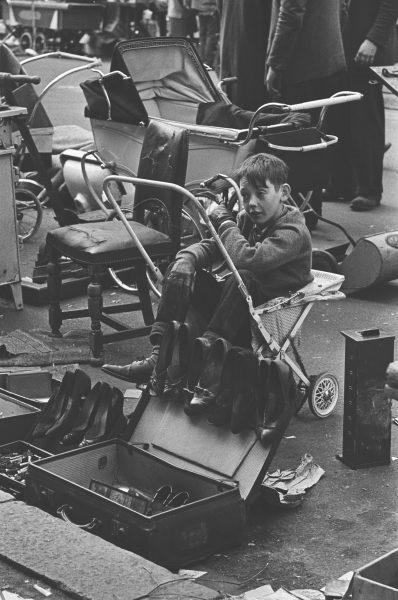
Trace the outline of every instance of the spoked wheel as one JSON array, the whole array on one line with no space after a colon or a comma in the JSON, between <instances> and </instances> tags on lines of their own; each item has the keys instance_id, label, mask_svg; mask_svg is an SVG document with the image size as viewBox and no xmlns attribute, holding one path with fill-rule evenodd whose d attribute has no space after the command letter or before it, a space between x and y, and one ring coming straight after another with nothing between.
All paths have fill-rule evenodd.
<instances>
[{"instance_id":1,"label":"spoked wheel","mask_svg":"<svg viewBox=\"0 0 398 600\"><path fill-rule=\"evenodd\" d=\"M35 194L31 190L21 187L17 187L15 190L17 225L17 232L20 241L24 242L31 238L38 230L41 224L43 215L43 210L39 200Z\"/></svg>"},{"instance_id":2,"label":"spoked wheel","mask_svg":"<svg viewBox=\"0 0 398 600\"><path fill-rule=\"evenodd\" d=\"M331 374L326 372L315 376L310 376L310 387L308 393L308 401L311 412L318 418L326 418L332 413L337 403L339 395L339 386L337 378Z\"/></svg>"}]
</instances>

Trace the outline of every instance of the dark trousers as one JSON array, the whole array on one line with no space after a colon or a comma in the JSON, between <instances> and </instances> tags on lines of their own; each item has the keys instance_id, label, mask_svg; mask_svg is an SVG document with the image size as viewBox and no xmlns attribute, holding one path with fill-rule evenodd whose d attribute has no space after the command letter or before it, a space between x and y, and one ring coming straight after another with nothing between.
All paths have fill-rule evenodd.
<instances>
[{"instance_id":1,"label":"dark trousers","mask_svg":"<svg viewBox=\"0 0 398 600\"><path fill-rule=\"evenodd\" d=\"M372 79L369 70L352 66L349 71L349 82L350 88L363 94L362 101L350 105L350 121L351 155L357 194L367 197L374 197L378 202L381 198L383 190L382 184L385 137L385 123L384 104L381 83Z\"/></svg>"},{"instance_id":2,"label":"dark trousers","mask_svg":"<svg viewBox=\"0 0 398 600\"><path fill-rule=\"evenodd\" d=\"M333 147L330 178L329 182L325 181L325 187L329 188L334 194L348 197L352 196L354 189L351 163L350 158L349 127L350 111L348 104L329 107L326 116L323 128L323 132L338 136L339 142ZM282 91L282 100L288 104L292 104L330 97L334 94L348 89L348 73L344 70L326 77L293 84L284 85ZM320 112L311 111L313 124L316 125Z\"/></svg>"},{"instance_id":3,"label":"dark trousers","mask_svg":"<svg viewBox=\"0 0 398 600\"><path fill-rule=\"evenodd\" d=\"M216 55L218 48L218 38L220 24L218 12L212 15L203 15L199 14L199 39L200 43L199 48L201 60L210 67L214 67L216 62Z\"/></svg>"},{"instance_id":4,"label":"dark trousers","mask_svg":"<svg viewBox=\"0 0 398 600\"><path fill-rule=\"evenodd\" d=\"M162 294L155 323L153 324L150 338L152 343L158 342L164 331L166 324L173 320L184 322L191 306L198 313L205 324L207 330L230 342L241 346L250 347L251 340L250 317L247 304L233 276L228 276L225 281L219 282L206 271L198 270L196 274L193 291L187 278L170 274L170 267L165 277ZM254 305L260 304L268 299L262 285L251 272L244 270L239 272L253 300Z\"/></svg>"}]
</instances>

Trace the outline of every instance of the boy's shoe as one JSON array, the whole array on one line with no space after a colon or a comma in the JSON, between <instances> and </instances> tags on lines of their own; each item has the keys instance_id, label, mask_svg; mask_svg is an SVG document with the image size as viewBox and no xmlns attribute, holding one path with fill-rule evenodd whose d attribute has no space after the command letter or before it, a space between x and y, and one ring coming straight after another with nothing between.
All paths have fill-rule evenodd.
<instances>
[{"instance_id":1,"label":"boy's shoe","mask_svg":"<svg viewBox=\"0 0 398 600\"><path fill-rule=\"evenodd\" d=\"M350 205L351 210L358 212L363 212L370 211L376 208L380 205L380 199L375 196L371 196L367 197L359 195L353 199Z\"/></svg>"},{"instance_id":2,"label":"boy's shoe","mask_svg":"<svg viewBox=\"0 0 398 600\"><path fill-rule=\"evenodd\" d=\"M122 366L110 364L104 364L101 368L101 370L110 375L119 379L133 383L144 383L148 382L153 372L155 366L155 362L151 354L150 357L137 360L127 365Z\"/></svg>"}]
</instances>

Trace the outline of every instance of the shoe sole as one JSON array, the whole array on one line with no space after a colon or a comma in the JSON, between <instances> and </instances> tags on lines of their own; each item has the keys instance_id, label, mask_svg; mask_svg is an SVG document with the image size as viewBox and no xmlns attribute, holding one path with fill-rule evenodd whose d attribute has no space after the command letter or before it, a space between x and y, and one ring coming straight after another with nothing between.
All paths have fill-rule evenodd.
<instances>
[{"instance_id":1,"label":"shoe sole","mask_svg":"<svg viewBox=\"0 0 398 600\"><path fill-rule=\"evenodd\" d=\"M101 367L101 370L111 376L118 379L132 383L140 384L149 382L149 378L147 379L131 379L131 377L126 377L122 375L118 375L105 368Z\"/></svg>"}]
</instances>

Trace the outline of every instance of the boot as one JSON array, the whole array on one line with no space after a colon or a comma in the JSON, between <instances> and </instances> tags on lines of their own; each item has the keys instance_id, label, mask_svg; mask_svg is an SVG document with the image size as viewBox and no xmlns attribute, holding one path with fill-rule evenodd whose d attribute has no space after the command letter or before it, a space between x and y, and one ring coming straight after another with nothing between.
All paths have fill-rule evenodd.
<instances>
[{"instance_id":1,"label":"boot","mask_svg":"<svg viewBox=\"0 0 398 600\"><path fill-rule=\"evenodd\" d=\"M61 441L61 444L67 446L77 444L83 439L85 433L89 428L93 422L98 405L98 401L102 386L102 382L97 382L86 397L84 399L79 413L71 431L64 436Z\"/></svg>"},{"instance_id":2,"label":"boot","mask_svg":"<svg viewBox=\"0 0 398 600\"><path fill-rule=\"evenodd\" d=\"M88 395L91 387L91 379L84 371L77 369L74 375L74 381L72 390L66 401L63 412L56 421L45 433L45 437L56 439L61 439L72 427L80 409L84 398Z\"/></svg>"},{"instance_id":3,"label":"boot","mask_svg":"<svg viewBox=\"0 0 398 600\"><path fill-rule=\"evenodd\" d=\"M264 446L268 446L280 438L287 426L296 408L296 386L289 366L281 360L277 359L271 362L269 371L268 388L268 395L269 401L265 411L263 424L256 433Z\"/></svg>"},{"instance_id":4,"label":"boot","mask_svg":"<svg viewBox=\"0 0 398 600\"><path fill-rule=\"evenodd\" d=\"M46 431L59 419L62 414L68 398L72 390L75 376L71 371L66 371L59 387L57 391L53 392L46 405L43 409L35 426L31 434L31 439L37 439L43 437Z\"/></svg>"},{"instance_id":5,"label":"boot","mask_svg":"<svg viewBox=\"0 0 398 600\"><path fill-rule=\"evenodd\" d=\"M209 423L218 427L229 424L232 410L232 399L235 392L237 382L236 381L241 366L238 362L238 355L235 350L234 346L227 352L221 375L220 388L207 419Z\"/></svg>"},{"instance_id":6,"label":"boot","mask_svg":"<svg viewBox=\"0 0 398 600\"><path fill-rule=\"evenodd\" d=\"M176 321L172 321L167 324L166 328L162 337L158 351L158 358L150 380L150 388L154 395L160 396L163 394L166 378L166 373L172 359L174 349L177 345L179 331L181 324Z\"/></svg>"},{"instance_id":7,"label":"boot","mask_svg":"<svg viewBox=\"0 0 398 600\"><path fill-rule=\"evenodd\" d=\"M231 345L227 341L222 338L218 338L211 347L206 360L197 385L194 389L194 394L189 404L184 409L187 415L201 414L213 404L218 393L220 385L222 369L224 364L226 355Z\"/></svg>"},{"instance_id":8,"label":"boot","mask_svg":"<svg viewBox=\"0 0 398 600\"><path fill-rule=\"evenodd\" d=\"M254 353L250 350L242 348L235 348L236 355L235 362L237 366L234 391L232 399L232 405L230 427L232 433L237 434L254 425L255 419L255 386L257 378L258 361Z\"/></svg>"},{"instance_id":9,"label":"boot","mask_svg":"<svg viewBox=\"0 0 398 600\"><path fill-rule=\"evenodd\" d=\"M151 376L154 370L158 356L158 347L154 347L151 355L147 358L139 359L129 364L121 366L110 364L104 364L101 368L105 373L122 380L132 383L136 383L140 384L149 382Z\"/></svg>"},{"instance_id":10,"label":"boot","mask_svg":"<svg viewBox=\"0 0 398 600\"><path fill-rule=\"evenodd\" d=\"M198 327L184 322L179 328L170 363L167 369L163 394L166 399L177 401L181 399L183 395L183 389L186 384L193 346L193 343L198 334Z\"/></svg>"},{"instance_id":11,"label":"boot","mask_svg":"<svg viewBox=\"0 0 398 600\"><path fill-rule=\"evenodd\" d=\"M187 380L186 385L183 389L184 407L184 411L189 410L189 406L194 394L194 390L199 380L199 378L202 372L207 358L212 346L212 341L206 337L198 337L193 340L192 349L187 374Z\"/></svg>"}]
</instances>

